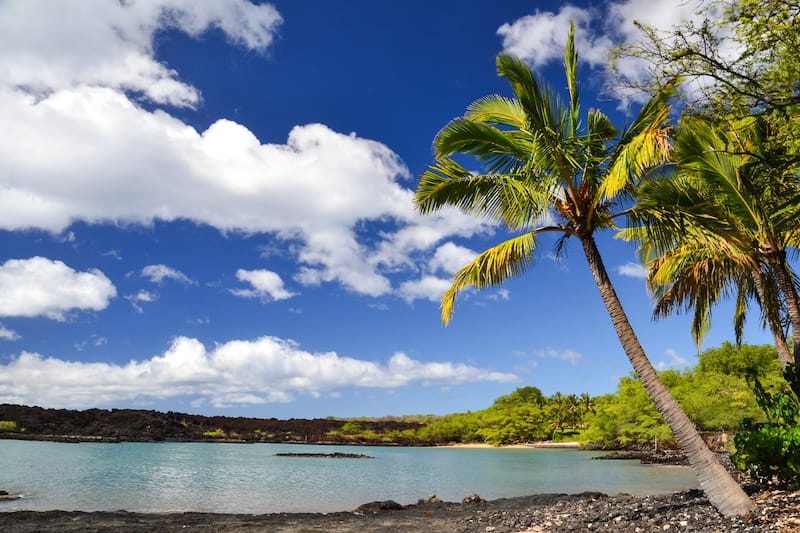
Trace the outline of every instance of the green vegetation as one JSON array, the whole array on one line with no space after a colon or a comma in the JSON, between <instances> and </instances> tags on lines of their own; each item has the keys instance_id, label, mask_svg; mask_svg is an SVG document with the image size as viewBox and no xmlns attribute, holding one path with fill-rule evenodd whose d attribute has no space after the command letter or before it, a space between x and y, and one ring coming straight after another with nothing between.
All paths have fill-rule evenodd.
<instances>
[{"instance_id":1,"label":"green vegetation","mask_svg":"<svg viewBox=\"0 0 800 533\"><path fill-rule=\"evenodd\" d=\"M206 431L202 433L203 437L210 438L218 439L226 437L226 433L220 428L216 428L215 430L207 431Z\"/></svg>"},{"instance_id":2,"label":"green vegetation","mask_svg":"<svg viewBox=\"0 0 800 533\"><path fill-rule=\"evenodd\" d=\"M415 445L483 443L497 445L543 441L577 441L585 445L610 448L641 447L676 447L677 443L667 424L658 412L640 381L633 376L620 379L616 393L593 398L584 393L580 395L556 393L547 398L537 387L525 386L496 399L492 406L480 411L434 416L403 417L425 424L418 429L380 433L362 430L359 421L347 421L328 437L349 441L380 444L386 442ZM745 419L760 424L768 420L759 406L759 398L747 381L756 378L765 390L777 393L786 390L779 361L774 347L745 345L739 347L727 342L720 347L707 350L700 354L698 365L693 369L661 371L659 376L699 430L705 433L737 433Z\"/></svg>"},{"instance_id":3,"label":"green vegetation","mask_svg":"<svg viewBox=\"0 0 800 533\"><path fill-rule=\"evenodd\" d=\"M800 489L800 374L792 364L783 372L791 390L784 390L773 393L766 391L758 378L754 379L754 387L756 399L766 418L765 422L757 422L749 418L744 421L743 430L737 434L734 440L736 451L732 458L738 467L749 472L753 478L762 483L776 482L781 487L792 489Z\"/></svg>"},{"instance_id":4,"label":"green vegetation","mask_svg":"<svg viewBox=\"0 0 800 533\"><path fill-rule=\"evenodd\" d=\"M730 343L724 343L722 347L707 350L699 355L699 363L695 369L680 372L671 370L661 372L660 376L697 427L703 432L737 432L744 419L764 420L755 395L748 383L749 376L757 377L770 390L780 390L784 385L775 348L769 345L736 347ZM595 398L595 410L587 418L587 429L583 435L583 442L612 447L661 444L675 446L675 442L668 427L650 402L641 384L634 378L622 378L615 394Z\"/></svg>"},{"instance_id":5,"label":"green vegetation","mask_svg":"<svg viewBox=\"0 0 800 533\"><path fill-rule=\"evenodd\" d=\"M16 431L17 429L17 423L16 421L4 420L0 420L0 431Z\"/></svg>"}]
</instances>

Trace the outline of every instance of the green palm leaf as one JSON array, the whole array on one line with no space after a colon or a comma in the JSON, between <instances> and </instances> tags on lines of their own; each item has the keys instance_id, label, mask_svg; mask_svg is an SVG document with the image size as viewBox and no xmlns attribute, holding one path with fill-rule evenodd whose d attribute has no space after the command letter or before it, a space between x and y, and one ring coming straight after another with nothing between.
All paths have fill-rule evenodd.
<instances>
[{"instance_id":1,"label":"green palm leaf","mask_svg":"<svg viewBox=\"0 0 800 533\"><path fill-rule=\"evenodd\" d=\"M429 214L447 205L455 206L470 214L501 221L508 227L515 230L532 227L546 214L550 199L545 190L530 187L521 177L514 175L473 175L452 159L445 159L438 162L422 175L414 199L417 209L424 214Z\"/></svg>"}]
</instances>

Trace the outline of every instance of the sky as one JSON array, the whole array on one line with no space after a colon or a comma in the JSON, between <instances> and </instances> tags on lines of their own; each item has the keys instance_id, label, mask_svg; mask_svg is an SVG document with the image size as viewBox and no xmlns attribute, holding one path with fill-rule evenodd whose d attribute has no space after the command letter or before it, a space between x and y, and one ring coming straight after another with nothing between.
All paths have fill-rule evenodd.
<instances>
[{"instance_id":1,"label":"sky","mask_svg":"<svg viewBox=\"0 0 800 533\"><path fill-rule=\"evenodd\" d=\"M441 325L439 299L454 271L507 235L498 226L451 209L423 218L411 203L419 176L433 161L431 143L438 130L483 95L511 93L495 72L494 57L503 50L517 54L559 91L566 87L561 58L570 20L576 21L582 98L622 125L637 109L637 101L615 98L605 85L604 68L609 48L638 38L633 19L667 28L691 13L696 4L661 0L590 2L455 0L402 2L291 0L258 3L250 0L3 0L0 11L0 402L63 408L141 408L215 415L291 418L440 414L482 409L519 386L536 386L544 392L607 394L632 370L617 340L577 241L569 244L565 258L554 259L551 240L540 241L535 269L499 288L462 294L450 325ZM644 348L658 369L692 367L697 353L685 315L653 322L651 303L633 245L613 239L613 233L598 238L607 267ZM729 309L719 308L704 348L732 338ZM754 316L744 334L748 343L770 342ZM642 75L641 64L622 65L631 78Z\"/></svg>"}]
</instances>

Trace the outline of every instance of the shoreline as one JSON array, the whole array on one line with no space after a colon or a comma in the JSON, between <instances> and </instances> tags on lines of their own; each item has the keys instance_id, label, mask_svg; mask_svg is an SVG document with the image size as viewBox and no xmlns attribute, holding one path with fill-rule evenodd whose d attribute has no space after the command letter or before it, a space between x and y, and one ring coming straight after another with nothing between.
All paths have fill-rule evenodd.
<instances>
[{"instance_id":1,"label":"shoreline","mask_svg":"<svg viewBox=\"0 0 800 533\"><path fill-rule=\"evenodd\" d=\"M22 533L35 532L124 531L221 531L242 533L251 531L356 533L401 532L473 533L494 533L562 531L654 531L659 530L749 532L797 531L800 526L800 492L771 491L763 492L749 485L748 490L757 507L751 517L722 518L711 506L700 490L693 490L666 495L637 497L624 494L609 496L598 493L584 493L575 495L543 494L486 501L475 495L464 499L462 503L442 502L433 497L404 507L394 502L371 502L351 511L328 513L278 513L258 515L198 513L156 513L53 511L3 511L0 505L0 530Z\"/></svg>"},{"instance_id":2,"label":"shoreline","mask_svg":"<svg viewBox=\"0 0 800 533\"><path fill-rule=\"evenodd\" d=\"M561 449L584 450L588 448L576 441L555 442L553 441L538 441L536 442L511 444L505 445L495 445L483 443L455 443L433 446L436 448L491 449Z\"/></svg>"}]
</instances>

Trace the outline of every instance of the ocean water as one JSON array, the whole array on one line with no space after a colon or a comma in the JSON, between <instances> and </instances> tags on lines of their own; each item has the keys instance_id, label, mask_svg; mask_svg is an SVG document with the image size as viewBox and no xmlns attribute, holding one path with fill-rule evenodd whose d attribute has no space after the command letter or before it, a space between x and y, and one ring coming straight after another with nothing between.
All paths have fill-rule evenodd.
<instances>
[{"instance_id":1,"label":"ocean water","mask_svg":"<svg viewBox=\"0 0 800 533\"><path fill-rule=\"evenodd\" d=\"M0 502L0 511L27 510L124 510L140 512L168 512L193 511L255 514L281 512L327 512L349 510L370 501L391 499L406 505L434 493L444 500L457 501L475 492L487 499L545 493L576 493L592 490L614 495L621 492L639 495L665 493L699 487L692 471L685 467L640 465L637 461L591 460L598 452L542 449L415 448L256 444L193 443L85 443L77 444L0 440L0 489L24 496L18 501ZM375 459L342 459L275 457L278 452L325 453L364 453Z\"/></svg>"}]
</instances>

